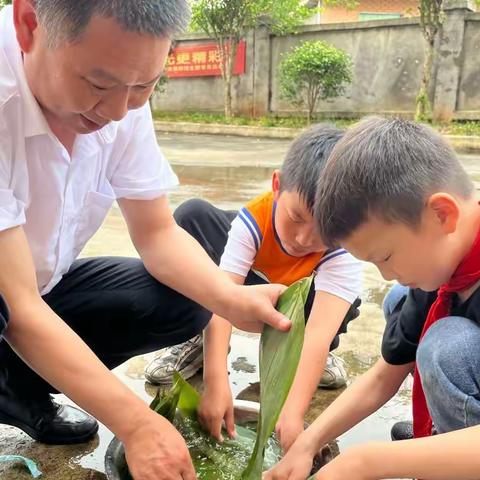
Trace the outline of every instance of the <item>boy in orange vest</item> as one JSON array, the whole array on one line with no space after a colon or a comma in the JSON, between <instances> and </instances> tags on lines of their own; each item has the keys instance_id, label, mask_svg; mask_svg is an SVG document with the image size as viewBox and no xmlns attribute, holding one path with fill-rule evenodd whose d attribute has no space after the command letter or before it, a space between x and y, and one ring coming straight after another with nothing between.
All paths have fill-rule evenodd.
<instances>
[{"instance_id":1,"label":"boy in orange vest","mask_svg":"<svg viewBox=\"0 0 480 480\"><path fill-rule=\"evenodd\" d=\"M428 127L398 119L368 118L350 130L332 153L319 185L315 215L322 237L328 244L341 245L358 258L376 264L385 279L399 282L386 297L384 307L387 322L383 340L381 359L349 388L300 436L281 462L265 475L264 479L303 480L309 474L314 453L321 446L353 427L392 398L408 375L414 373L413 400L413 429L405 422L392 428L392 439L404 441L367 443L345 451L316 475L317 480L371 480L396 478L449 479L471 479L480 477L480 457L477 452L480 432L480 208L473 184L453 151L440 135Z\"/></svg>"},{"instance_id":2,"label":"boy in orange vest","mask_svg":"<svg viewBox=\"0 0 480 480\"><path fill-rule=\"evenodd\" d=\"M345 385L345 373L340 359L328 353L339 345L338 334L346 331L346 324L358 314L359 297L361 290L361 264L342 248L327 249L318 234L312 213L317 183L329 154L342 135L343 131L324 125L317 125L300 135L289 149L281 170L273 173L272 190L254 199L238 212L224 212L201 200L193 200L181 206L175 214L178 223L200 242L213 259L239 284L253 284L272 282L288 285L315 272L315 280L306 308L307 325L303 350L297 375L277 426L277 431L285 452L303 429L304 417L312 397L319 384L333 388ZM225 320L214 314L204 334L204 392L198 417L206 428L217 439L222 439L221 428L224 420L228 435L234 436L233 400L228 378L227 361L231 328ZM146 379L160 384L170 378L173 370L180 370L189 377L202 366L202 338L195 338L185 344L172 348L155 360L146 370ZM327 364L330 368L324 373Z\"/></svg>"}]
</instances>

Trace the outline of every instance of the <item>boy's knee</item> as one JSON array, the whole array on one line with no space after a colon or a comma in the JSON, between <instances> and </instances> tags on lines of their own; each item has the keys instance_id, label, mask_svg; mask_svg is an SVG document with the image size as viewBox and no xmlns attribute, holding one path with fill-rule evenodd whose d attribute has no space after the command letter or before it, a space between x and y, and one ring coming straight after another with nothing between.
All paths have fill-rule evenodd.
<instances>
[{"instance_id":1,"label":"boy's knee","mask_svg":"<svg viewBox=\"0 0 480 480\"><path fill-rule=\"evenodd\" d=\"M474 373L480 363L480 354L478 347L480 340L480 326L471 320L461 317L446 317L433 324L426 333L417 350L417 366L419 370L424 388L428 388L428 385L440 381L447 381L460 387L467 380L469 375Z\"/></svg>"},{"instance_id":2,"label":"boy's knee","mask_svg":"<svg viewBox=\"0 0 480 480\"><path fill-rule=\"evenodd\" d=\"M178 206L174 213L174 217L178 225L188 231L190 226L196 223L200 219L207 218L214 207L209 202L196 198L194 199L190 199Z\"/></svg>"},{"instance_id":3,"label":"boy's knee","mask_svg":"<svg viewBox=\"0 0 480 480\"><path fill-rule=\"evenodd\" d=\"M417 353L417 366L432 419L438 433L443 433L480 424L480 403L478 387L478 372L480 368L480 353L478 347L480 340L480 326L471 320L461 317L446 317L433 324L420 343Z\"/></svg>"},{"instance_id":4,"label":"boy's knee","mask_svg":"<svg viewBox=\"0 0 480 480\"><path fill-rule=\"evenodd\" d=\"M389 291L385 297L383 304L383 309L386 320L390 316L399 303L404 300L407 295L409 291L409 288L399 284L395 284Z\"/></svg>"}]
</instances>

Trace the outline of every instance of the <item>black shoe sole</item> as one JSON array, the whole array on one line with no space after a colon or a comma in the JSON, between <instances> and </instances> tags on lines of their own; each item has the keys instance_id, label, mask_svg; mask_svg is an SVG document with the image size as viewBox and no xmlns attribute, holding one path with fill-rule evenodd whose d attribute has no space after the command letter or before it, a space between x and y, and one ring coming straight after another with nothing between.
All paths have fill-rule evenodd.
<instances>
[{"instance_id":1,"label":"black shoe sole","mask_svg":"<svg viewBox=\"0 0 480 480\"><path fill-rule=\"evenodd\" d=\"M0 424L10 425L20 429L36 441L48 445L69 445L85 443L92 439L97 433L99 427L97 422L95 426L91 431L75 437L57 436L42 436L35 430L28 425L14 418L3 412L0 412Z\"/></svg>"},{"instance_id":2,"label":"black shoe sole","mask_svg":"<svg viewBox=\"0 0 480 480\"><path fill-rule=\"evenodd\" d=\"M414 438L413 430L413 426L412 422L406 421L402 421L396 423L391 429L391 440L396 441L409 440Z\"/></svg>"}]
</instances>

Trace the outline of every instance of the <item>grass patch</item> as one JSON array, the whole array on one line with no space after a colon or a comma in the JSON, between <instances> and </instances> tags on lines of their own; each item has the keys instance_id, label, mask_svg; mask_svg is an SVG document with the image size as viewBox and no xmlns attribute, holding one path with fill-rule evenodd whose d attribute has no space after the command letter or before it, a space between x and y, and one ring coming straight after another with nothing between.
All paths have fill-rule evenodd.
<instances>
[{"instance_id":1,"label":"grass patch","mask_svg":"<svg viewBox=\"0 0 480 480\"><path fill-rule=\"evenodd\" d=\"M269 116L254 118L243 116L236 116L227 121L223 114L211 113L189 112L178 113L172 112L164 112L154 111L154 117L156 120L172 122L186 122L210 124L235 125L240 126L276 127L297 128L303 128L307 126L307 120L303 117L285 117ZM340 126L347 126L356 122L356 120L328 120L319 118L314 121L323 121L333 123Z\"/></svg>"},{"instance_id":2,"label":"grass patch","mask_svg":"<svg viewBox=\"0 0 480 480\"><path fill-rule=\"evenodd\" d=\"M254 118L243 116L236 116L227 121L223 114L217 113L185 112L181 113L156 111L153 116L156 120L172 122L186 122L210 124L269 127L304 128L307 126L307 120L304 116L299 117L293 116L289 117L267 116L258 118ZM480 121L455 121L447 125L443 125L430 124L444 135L480 136ZM330 119L322 117L314 118L314 122L323 122L332 123L339 127L345 128L357 122L359 119Z\"/></svg>"},{"instance_id":3,"label":"grass patch","mask_svg":"<svg viewBox=\"0 0 480 480\"><path fill-rule=\"evenodd\" d=\"M443 134L455 135L464 136L480 136L480 121L456 121L446 125L437 125L439 126L432 125L435 127Z\"/></svg>"}]
</instances>

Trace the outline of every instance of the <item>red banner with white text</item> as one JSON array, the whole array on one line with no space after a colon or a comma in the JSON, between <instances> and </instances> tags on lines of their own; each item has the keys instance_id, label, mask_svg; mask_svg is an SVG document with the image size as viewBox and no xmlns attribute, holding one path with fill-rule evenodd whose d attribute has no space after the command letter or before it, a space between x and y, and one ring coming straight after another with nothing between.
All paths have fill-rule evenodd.
<instances>
[{"instance_id":1,"label":"red banner with white text","mask_svg":"<svg viewBox=\"0 0 480 480\"><path fill-rule=\"evenodd\" d=\"M202 76L220 76L221 72L220 55L216 44L208 43L210 44L204 44L185 47L176 47L169 56L166 68L166 73L169 78L191 77ZM246 41L241 41L238 46L236 57L234 62L233 75L239 75L244 74L246 67Z\"/></svg>"}]
</instances>

